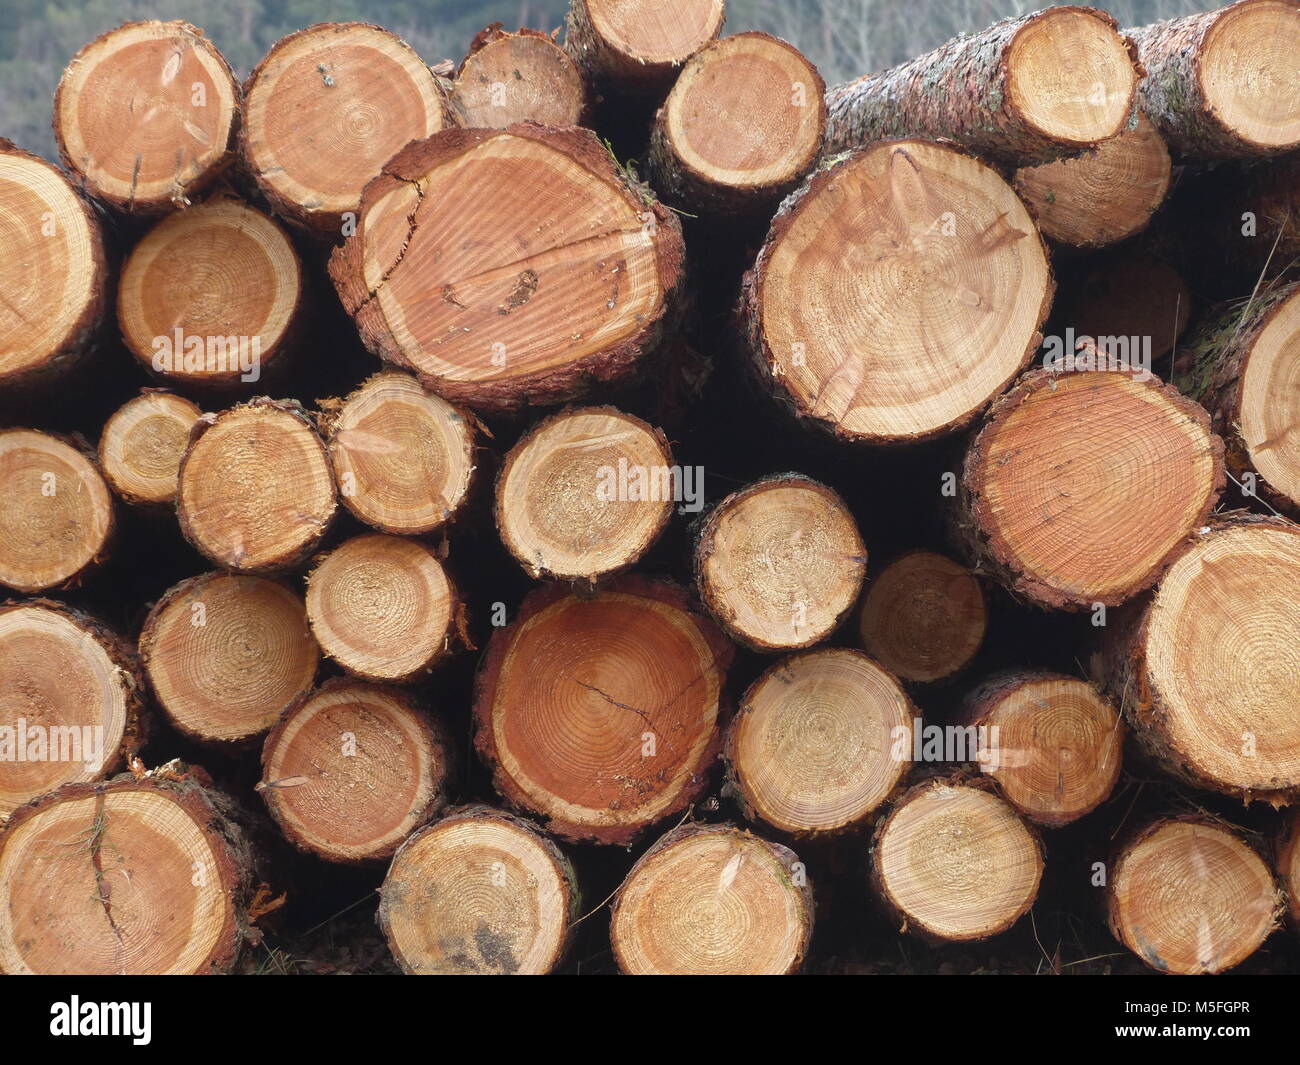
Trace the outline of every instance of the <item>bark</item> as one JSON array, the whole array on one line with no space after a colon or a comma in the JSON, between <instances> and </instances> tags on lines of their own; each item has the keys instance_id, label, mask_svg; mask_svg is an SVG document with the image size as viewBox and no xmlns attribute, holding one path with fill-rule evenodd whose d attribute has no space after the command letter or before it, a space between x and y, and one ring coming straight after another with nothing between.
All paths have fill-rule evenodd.
<instances>
[{"instance_id":1,"label":"bark","mask_svg":"<svg viewBox=\"0 0 1300 1065\"><path fill-rule=\"evenodd\" d=\"M1275 847L1275 869L1279 884L1288 901L1287 915L1293 928L1300 931L1300 810L1288 814L1277 839Z\"/></svg>"},{"instance_id":2,"label":"bark","mask_svg":"<svg viewBox=\"0 0 1300 1065\"><path fill-rule=\"evenodd\" d=\"M97 452L99 466L107 483L119 497L129 504L142 507L169 508L175 503L179 465L190 436L202 413L199 407L187 399L161 389L146 388L111 415L104 426Z\"/></svg>"},{"instance_id":3,"label":"bark","mask_svg":"<svg viewBox=\"0 0 1300 1065\"><path fill-rule=\"evenodd\" d=\"M518 33L504 32L499 21L482 30L474 39L456 77L449 99L461 125L467 128L505 128L521 121L556 127L590 126L591 102L583 73L574 60L550 35L531 29L520 29Z\"/></svg>"}]
</instances>

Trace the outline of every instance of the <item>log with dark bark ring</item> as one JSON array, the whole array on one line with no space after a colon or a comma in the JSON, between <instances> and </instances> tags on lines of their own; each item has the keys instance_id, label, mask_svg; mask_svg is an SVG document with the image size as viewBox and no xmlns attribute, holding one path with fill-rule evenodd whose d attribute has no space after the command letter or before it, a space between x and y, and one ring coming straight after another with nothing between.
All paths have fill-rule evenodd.
<instances>
[{"instance_id":1,"label":"log with dark bark ring","mask_svg":"<svg viewBox=\"0 0 1300 1065\"><path fill-rule=\"evenodd\" d=\"M458 72L450 94L450 103L465 128L502 128L525 121L556 127L589 125L590 98L583 73L569 53L550 35L529 28L508 34L497 21L477 34Z\"/></svg>"},{"instance_id":2,"label":"log with dark bark ring","mask_svg":"<svg viewBox=\"0 0 1300 1065\"><path fill-rule=\"evenodd\" d=\"M112 414L104 425L97 452L101 473L114 492L127 503L143 506L169 506L175 502L179 466L191 434L203 411L188 399L160 389L145 389Z\"/></svg>"},{"instance_id":3,"label":"log with dark bark ring","mask_svg":"<svg viewBox=\"0 0 1300 1065\"><path fill-rule=\"evenodd\" d=\"M493 771L495 787L511 804L544 817L549 832L568 840L628 844L650 826L682 810L703 791L720 746L719 725L725 677L734 649L707 619L689 612L686 595L674 586L624 574L593 597L582 598L555 584L527 596L513 624L494 633L478 677L475 713L477 749Z\"/></svg>"},{"instance_id":4,"label":"log with dark bark ring","mask_svg":"<svg viewBox=\"0 0 1300 1065\"><path fill-rule=\"evenodd\" d=\"M814 921L813 892L805 869L791 850L733 826L692 824L675 829L657 842L633 867L612 902L610 940L621 971L634 975L782 975L798 971L807 952Z\"/></svg>"},{"instance_id":5,"label":"log with dark bark ring","mask_svg":"<svg viewBox=\"0 0 1300 1065\"><path fill-rule=\"evenodd\" d=\"M566 47L592 78L620 93L631 95L652 95L666 90L687 60L720 33L725 19L725 0L572 0L567 24Z\"/></svg>"},{"instance_id":6,"label":"log with dark bark ring","mask_svg":"<svg viewBox=\"0 0 1300 1065\"><path fill-rule=\"evenodd\" d=\"M403 149L365 189L356 233L332 254L329 270L345 309L355 318L364 344L385 361L413 370L427 387L451 401L499 414L576 399L639 370L674 319L685 249L678 219L633 184L592 132L576 128L552 129L526 123L499 130L448 130Z\"/></svg>"}]
</instances>

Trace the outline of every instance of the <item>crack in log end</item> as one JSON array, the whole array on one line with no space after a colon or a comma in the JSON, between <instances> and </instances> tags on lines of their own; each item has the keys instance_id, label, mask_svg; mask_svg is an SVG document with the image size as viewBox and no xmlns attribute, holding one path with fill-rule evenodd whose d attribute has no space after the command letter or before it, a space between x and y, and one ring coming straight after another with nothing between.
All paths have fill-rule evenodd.
<instances>
[{"instance_id":1,"label":"crack in log end","mask_svg":"<svg viewBox=\"0 0 1300 1065\"><path fill-rule=\"evenodd\" d=\"M575 678L575 683L584 688L597 694L611 704L617 707L628 710L640 716L648 723L651 723L646 711L640 709L616 700L598 687L586 683Z\"/></svg>"},{"instance_id":2,"label":"crack in log end","mask_svg":"<svg viewBox=\"0 0 1300 1065\"><path fill-rule=\"evenodd\" d=\"M509 314L514 310L526 304L537 290L539 281L538 274L533 269L525 269L519 275L516 285L503 304L497 308L498 313L504 316ZM447 300L462 308L465 306L454 299ZM447 289L451 288L450 284Z\"/></svg>"}]
</instances>

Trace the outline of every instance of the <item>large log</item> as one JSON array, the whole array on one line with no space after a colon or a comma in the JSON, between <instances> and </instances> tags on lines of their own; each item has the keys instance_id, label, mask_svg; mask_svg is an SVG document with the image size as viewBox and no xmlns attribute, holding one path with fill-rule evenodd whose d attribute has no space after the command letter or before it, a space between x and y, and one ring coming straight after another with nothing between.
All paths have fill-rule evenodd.
<instances>
[{"instance_id":1,"label":"large log","mask_svg":"<svg viewBox=\"0 0 1300 1065\"><path fill-rule=\"evenodd\" d=\"M493 773L495 788L512 804L544 817L548 831L572 841L627 844L652 825L682 810L702 792L719 750L720 703L733 649L709 621L688 611L686 596L675 587L625 574L592 597L581 598L554 584L528 595L511 625L494 633L477 681L475 745Z\"/></svg>"},{"instance_id":2,"label":"large log","mask_svg":"<svg viewBox=\"0 0 1300 1065\"><path fill-rule=\"evenodd\" d=\"M1187 15L1128 31L1148 72L1140 87L1141 106L1176 155L1193 159L1214 159L1273 154L1300 147L1300 65L1295 61L1300 44L1300 5L1293 0L1243 0L1210 12Z\"/></svg>"},{"instance_id":3,"label":"large log","mask_svg":"<svg viewBox=\"0 0 1300 1065\"><path fill-rule=\"evenodd\" d=\"M1023 204L997 172L956 149L919 141L881 143L823 168L781 206L753 270L747 275L741 302L742 328L761 384L798 417L845 441L910 444L964 427L1023 368L1040 342L1039 331L1050 307L1053 288L1045 246Z\"/></svg>"},{"instance_id":4,"label":"large log","mask_svg":"<svg viewBox=\"0 0 1300 1065\"><path fill-rule=\"evenodd\" d=\"M146 506L170 505L175 502L179 466L192 432L202 413L197 405L185 398L160 389L146 389L114 412L104 424L97 451L99 466L106 481L118 496L130 504Z\"/></svg>"},{"instance_id":5,"label":"large log","mask_svg":"<svg viewBox=\"0 0 1300 1065\"><path fill-rule=\"evenodd\" d=\"M569 53L550 35L529 28L508 34L497 21L476 35L451 87L450 102L462 126L469 128L502 128L525 121L556 127L588 125L591 102L583 73Z\"/></svg>"},{"instance_id":6,"label":"large log","mask_svg":"<svg viewBox=\"0 0 1300 1065\"><path fill-rule=\"evenodd\" d=\"M667 90L686 61L720 33L725 19L725 0L572 0L567 23L566 47L591 78L617 92L630 95L652 95Z\"/></svg>"},{"instance_id":7,"label":"large log","mask_svg":"<svg viewBox=\"0 0 1300 1065\"><path fill-rule=\"evenodd\" d=\"M594 134L580 129L553 129L522 123L505 130L448 130L400 151L365 189L357 230L330 259L330 274L367 347L388 362L413 370L425 385L446 398L480 410L500 412L575 399L637 370L659 343L672 316L682 278L684 248L677 218L632 185Z\"/></svg>"},{"instance_id":8,"label":"large log","mask_svg":"<svg viewBox=\"0 0 1300 1065\"><path fill-rule=\"evenodd\" d=\"M129 22L97 38L78 52L61 78L54 99L54 128L62 160L82 188L105 205L126 214L157 215L189 204L192 197L206 190L235 159L234 144L240 116L240 89L225 58L198 28L183 22Z\"/></svg>"},{"instance_id":9,"label":"large log","mask_svg":"<svg viewBox=\"0 0 1300 1065\"><path fill-rule=\"evenodd\" d=\"M979 33L956 38L935 51L897 67L833 88L829 94L828 152L853 150L888 137L948 138L982 155L1018 166L1044 162L1091 148L1123 132L1131 117L1141 71L1111 15L1087 7L1063 6L1004 20Z\"/></svg>"}]
</instances>

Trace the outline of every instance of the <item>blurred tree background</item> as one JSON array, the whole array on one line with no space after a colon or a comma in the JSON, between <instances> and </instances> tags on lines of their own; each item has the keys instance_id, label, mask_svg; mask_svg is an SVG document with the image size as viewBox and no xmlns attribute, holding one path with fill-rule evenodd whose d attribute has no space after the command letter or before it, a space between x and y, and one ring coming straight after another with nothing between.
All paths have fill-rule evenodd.
<instances>
[{"instance_id":1,"label":"blurred tree background","mask_svg":"<svg viewBox=\"0 0 1300 1065\"><path fill-rule=\"evenodd\" d=\"M52 95L65 64L85 43L126 20L183 18L202 28L224 53L242 78L279 37L317 22L355 20L374 22L400 34L430 63L446 58L460 60L475 33L492 21L549 30L562 26L568 0L0 0L0 135L52 159L55 152L50 123ZM904 61L960 33L978 30L1004 16L1027 13L1047 5L1023 0L728 0L727 32L762 29L795 43L818 65L829 85ZM1125 27L1215 6L1208 0L1113 0L1107 6Z\"/></svg>"}]
</instances>

